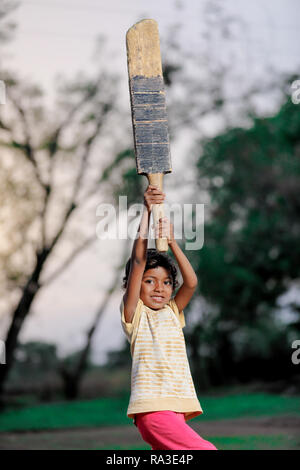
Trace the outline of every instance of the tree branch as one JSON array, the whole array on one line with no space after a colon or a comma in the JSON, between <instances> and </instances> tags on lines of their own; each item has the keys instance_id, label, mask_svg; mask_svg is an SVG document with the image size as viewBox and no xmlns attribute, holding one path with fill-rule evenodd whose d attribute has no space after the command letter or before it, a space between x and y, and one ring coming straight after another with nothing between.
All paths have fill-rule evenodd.
<instances>
[{"instance_id":1,"label":"tree branch","mask_svg":"<svg viewBox=\"0 0 300 470\"><path fill-rule=\"evenodd\" d=\"M48 285L52 282L65 271L68 266L72 263L77 256L89 246L93 244L97 239L95 235L94 235L89 238L86 239L83 243L73 250L62 265L57 269L44 281L40 283L41 287L47 286Z\"/></svg>"},{"instance_id":2,"label":"tree branch","mask_svg":"<svg viewBox=\"0 0 300 470\"><path fill-rule=\"evenodd\" d=\"M12 147L16 148L22 151L28 161L32 164L35 174L36 178L42 188L46 189L47 185L43 182L37 163L35 156L35 150L33 145L32 145L30 132L29 131L29 127L25 110L23 108L11 94L7 89L7 95L10 99L17 111L21 118L21 120L25 137L25 143L18 142L14 139L12 139Z\"/></svg>"}]
</instances>

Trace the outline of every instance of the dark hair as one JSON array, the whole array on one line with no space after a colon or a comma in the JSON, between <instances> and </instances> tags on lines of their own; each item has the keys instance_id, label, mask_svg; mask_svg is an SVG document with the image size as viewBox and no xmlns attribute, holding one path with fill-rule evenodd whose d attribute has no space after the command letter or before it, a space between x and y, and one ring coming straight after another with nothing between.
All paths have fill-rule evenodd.
<instances>
[{"instance_id":1,"label":"dark hair","mask_svg":"<svg viewBox=\"0 0 300 470\"><path fill-rule=\"evenodd\" d=\"M144 272L150 269L156 268L156 267L160 266L166 269L170 274L172 279L172 283L173 291L178 286L177 273L177 268L172 258L163 252L159 252L155 249L147 249L147 259L145 268ZM125 271L125 275L123 278L123 286L122 284L123 289L126 289L130 270L131 259L130 257L126 264Z\"/></svg>"}]
</instances>

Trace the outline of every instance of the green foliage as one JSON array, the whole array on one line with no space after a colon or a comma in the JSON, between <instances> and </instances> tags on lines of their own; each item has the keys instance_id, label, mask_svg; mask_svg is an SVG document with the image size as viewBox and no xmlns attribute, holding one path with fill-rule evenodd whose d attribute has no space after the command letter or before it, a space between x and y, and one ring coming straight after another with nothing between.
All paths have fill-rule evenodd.
<instances>
[{"instance_id":1,"label":"green foliage","mask_svg":"<svg viewBox=\"0 0 300 470\"><path fill-rule=\"evenodd\" d=\"M199 281L199 291L211 305L198 323L198 334L194 335L194 371L197 361L208 361L206 369L210 378L215 374L222 383L237 373L235 365L250 357L259 363L260 359L267 360L276 377L293 374L290 357L291 353L290 336L294 332L293 328L278 320L278 299L299 276L300 243L300 191L300 118L299 107L293 104L288 96L286 102L275 116L267 118L254 118L252 127L248 129L234 128L215 138L204 142L202 153L197 163L199 188L207 188L212 202L207 207L205 229L205 240L203 249L196 253L193 261ZM210 359L202 358L198 348L206 346L211 350ZM248 379L252 379L256 369L254 360L248 367ZM216 360L222 373L218 375L214 368ZM205 328L210 329L209 342L205 335ZM299 315L299 309L294 309L295 317ZM247 377L245 369L242 377ZM283 360L278 363L278 356Z\"/></svg>"},{"instance_id":2,"label":"green foliage","mask_svg":"<svg viewBox=\"0 0 300 470\"><path fill-rule=\"evenodd\" d=\"M57 349L56 345L40 342L33 342L22 343L18 344L15 353L15 362L10 372L9 380L8 384L21 384L25 382L30 382L33 378L41 380L43 375L51 370L53 371L57 367L58 361L56 349Z\"/></svg>"}]
</instances>

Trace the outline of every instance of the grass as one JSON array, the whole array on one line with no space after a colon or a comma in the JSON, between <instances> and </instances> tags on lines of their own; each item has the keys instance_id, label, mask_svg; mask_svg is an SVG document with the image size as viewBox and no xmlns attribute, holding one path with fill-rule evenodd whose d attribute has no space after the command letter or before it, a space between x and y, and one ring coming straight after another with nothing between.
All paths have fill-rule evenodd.
<instances>
[{"instance_id":1,"label":"grass","mask_svg":"<svg viewBox=\"0 0 300 470\"><path fill-rule=\"evenodd\" d=\"M272 450L299 449L299 443L296 438L291 438L285 435L275 435L271 436L257 435L250 435L246 436L230 436L222 437L218 436L214 437L209 436L208 440L216 446L218 450ZM130 446L125 447L119 446L108 446L104 448L98 447L89 450L151 450L151 447L146 445L141 447L134 446L130 447Z\"/></svg>"},{"instance_id":2,"label":"grass","mask_svg":"<svg viewBox=\"0 0 300 470\"><path fill-rule=\"evenodd\" d=\"M0 416L0 431L16 431L94 427L125 425L133 423L126 415L129 395L118 397L45 404L26 406L22 408L3 411ZM230 419L246 417L273 416L283 414L296 414L300 416L300 397L292 397L263 393L245 393L243 394L230 394L226 396L208 397L199 397L205 414L194 419L203 421L210 420Z\"/></svg>"},{"instance_id":3,"label":"grass","mask_svg":"<svg viewBox=\"0 0 300 470\"><path fill-rule=\"evenodd\" d=\"M261 393L244 393L242 394L230 395L218 397L204 397L199 399L204 412L202 416L195 419L203 421L211 420L232 419L242 417L248 417L271 416L283 414L298 414L300 417L300 396L285 396L273 394Z\"/></svg>"},{"instance_id":4,"label":"grass","mask_svg":"<svg viewBox=\"0 0 300 470\"><path fill-rule=\"evenodd\" d=\"M18 409L5 411L0 414L0 431L23 430L31 430L54 429L116 425L128 425L132 421L127 418L126 413L128 402L128 396L117 398L105 398L93 400L82 400L78 401L33 405Z\"/></svg>"},{"instance_id":5,"label":"grass","mask_svg":"<svg viewBox=\"0 0 300 470\"><path fill-rule=\"evenodd\" d=\"M274 435L270 436L260 435L234 436L213 437L209 437L209 440L220 450L283 450L287 449L290 450L294 448L299 449L299 443L297 439L281 434L282 435Z\"/></svg>"}]
</instances>

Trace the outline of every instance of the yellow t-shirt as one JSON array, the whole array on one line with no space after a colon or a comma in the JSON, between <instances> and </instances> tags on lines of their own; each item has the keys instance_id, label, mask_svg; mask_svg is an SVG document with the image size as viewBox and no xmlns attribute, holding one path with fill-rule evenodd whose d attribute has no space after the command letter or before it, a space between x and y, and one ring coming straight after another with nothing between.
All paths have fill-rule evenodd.
<instances>
[{"instance_id":1,"label":"yellow t-shirt","mask_svg":"<svg viewBox=\"0 0 300 470\"><path fill-rule=\"evenodd\" d=\"M131 382L131 394L127 414L131 419L137 413L168 410L184 413L187 420L203 413L202 409L197 397L192 379L186 351L185 341L182 329L185 325L184 312L179 312L173 298L161 310L154 310L146 306L140 298L131 323L125 322L123 298L120 306L122 326L130 344L132 359Z\"/></svg>"}]
</instances>

